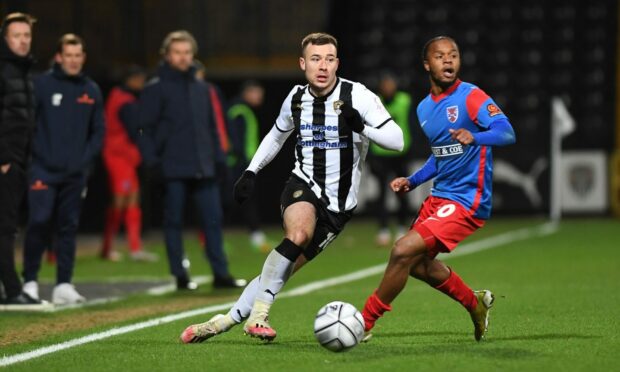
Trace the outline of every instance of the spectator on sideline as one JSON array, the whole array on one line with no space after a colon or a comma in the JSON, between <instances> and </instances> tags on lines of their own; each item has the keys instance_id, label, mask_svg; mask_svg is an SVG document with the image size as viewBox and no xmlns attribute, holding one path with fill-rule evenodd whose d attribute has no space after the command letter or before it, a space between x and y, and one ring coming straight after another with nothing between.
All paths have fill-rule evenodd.
<instances>
[{"instance_id":1,"label":"spectator on sideline","mask_svg":"<svg viewBox=\"0 0 620 372\"><path fill-rule=\"evenodd\" d=\"M141 162L141 156L135 143L136 137L132 132L137 126L137 118L138 114L137 97L144 86L146 78L146 74L144 70L136 66L132 66L126 69L121 85L113 88L109 95L105 106L106 126L102 152L103 162L108 174L108 181L111 198L111 203L107 210L101 257L106 260L117 261L121 258L120 253L112 248L113 241L122 222L124 222L126 235L129 245L131 259L135 261L144 261L151 262L157 260L157 256L153 253L145 251L142 246L141 233L142 211L140 207L139 181L137 169Z\"/></svg>"},{"instance_id":2,"label":"spectator on sideline","mask_svg":"<svg viewBox=\"0 0 620 372\"><path fill-rule=\"evenodd\" d=\"M188 194L192 194L200 217L201 228L206 238L206 253L214 276L213 285L217 288L234 288L246 286L245 280L233 278L229 271L227 259L223 250L222 215L218 185L218 168L224 167L224 154L221 150L214 120L214 109L209 98L208 85L195 77L194 57L197 51L197 45L193 36L187 31L174 31L165 37L160 51L164 59L158 69L156 78L147 84L140 97L140 127L143 131L142 144L143 156L148 165L160 165L165 185L164 212L164 230L166 247L171 273L176 279L178 289L195 289L198 285L191 281L187 267L183 266L184 252L182 237L184 206Z\"/></svg>"},{"instance_id":3,"label":"spectator on sideline","mask_svg":"<svg viewBox=\"0 0 620 372\"><path fill-rule=\"evenodd\" d=\"M411 96L407 93L398 89L398 80L392 73L386 72L381 75L379 85L378 94L387 110L403 132L404 140L404 149L399 152L387 150L373 143L370 145L369 158L370 169L377 178L379 183L379 195L377 200L376 215L379 225L379 232L376 239L377 246L389 246L392 242L392 235L388 226L389 213L386 203L386 199L390 177L408 173L407 165L409 149L411 145L411 138L409 125L411 114ZM398 208L397 217L396 239L404 235L410 214L407 197L403 195L397 195Z\"/></svg>"},{"instance_id":4,"label":"spectator on sideline","mask_svg":"<svg viewBox=\"0 0 620 372\"><path fill-rule=\"evenodd\" d=\"M34 298L39 298L37 281L44 250L53 243L57 259L56 285L52 294L52 301L56 304L72 304L86 301L71 284L72 280L76 250L76 239L82 203L85 196L89 168L101 148L104 132L103 99L98 85L82 72L86 57L85 46L82 39L74 34L65 34L59 40L54 58L55 63L51 69L34 80L37 118L28 196L29 217L24 246L24 291ZM50 242L53 234L56 241Z\"/></svg>"},{"instance_id":5,"label":"spectator on sideline","mask_svg":"<svg viewBox=\"0 0 620 372\"><path fill-rule=\"evenodd\" d=\"M0 56L0 224L0 287L4 287L6 298L0 300L8 305L38 305L41 301L22 291L22 284L15 268L15 237L17 230L19 208L27 187L27 176L26 172L35 122L33 85L30 70L33 63L31 52L32 30L36 19L29 14L19 13L11 13L4 18L1 25Z\"/></svg>"},{"instance_id":6,"label":"spectator on sideline","mask_svg":"<svg viewBox=\"0 0 620 372\"><path fill-rule=\"evenodd\" d=\"M256 110L262 106L265 94L263 86L256 80L248 80L242 84L239 95L232 103L228 109L227 114L231 136L232 150L229 159L229 165L232 170L232 176L235 180L246 170L260 143L260 127ZM250 231L250 244L255 249L266 253L271 249L264 233L260 228L260 215L258 194L253 194L248 200L241 205L242 211L241 215Z\"/></svg>"}]
</instances>

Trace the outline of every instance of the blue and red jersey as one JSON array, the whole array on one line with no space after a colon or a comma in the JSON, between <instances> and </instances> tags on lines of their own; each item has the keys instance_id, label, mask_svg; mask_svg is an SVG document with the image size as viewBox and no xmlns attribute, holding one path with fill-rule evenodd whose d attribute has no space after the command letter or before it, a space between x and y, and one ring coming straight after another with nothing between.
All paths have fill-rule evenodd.
<instances>
[{"instance_id":1,"label":"blue and red jersey","mask_svg":"<svg viewBox=\"0 0 620 372\"><path fill-rule=\"evenodd\" d=\"M437 172L431 193L434 196L448 199L458 202L470 211L475 218L489 219L491 208L492 178L492 152L490 146L480 145L463 145L451 138L450 129L465 128L473 134L487 130L493 121L507 118L492 99L483 91L475 85L458 80L449 89L437 96L430 94L417 106L417 113L422 129L429 140L436 163Z\"/></svg>"}]
</instances>

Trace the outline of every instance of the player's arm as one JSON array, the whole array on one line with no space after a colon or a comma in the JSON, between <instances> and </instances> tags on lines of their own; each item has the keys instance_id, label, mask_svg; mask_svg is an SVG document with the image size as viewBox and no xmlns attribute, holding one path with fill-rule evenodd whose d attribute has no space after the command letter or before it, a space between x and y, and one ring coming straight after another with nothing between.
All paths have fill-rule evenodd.
<instances>
[{"instance_id":1,"label":"player's arm","mask_svg":"<svg viewBox=\"0 0 620 372\"><path fill-rule=\"evenodd\" d=\"M402 194L410 191L422 184L433 178L437 175L436 161L434 155L431 154L423 166L415 172L410 177L400 177L393 180L390 184L390 186L395 193Z\"/></svg>"},{"instance_id":2,"label":"player's arm","mask_svg":"<svg viewBox=\"0 0 620 372\"><path fill-rule=\"evenodd\" d=\"M270 131L261 142L248 167L241 176L235 183L233 189L233 198L240 204L247 200L251 195L254 188L256 174L263 168L272 161L281 149L289 136L293 132L295 127L292 121L290 104L292 92L296 89L293 89L283 104L278 117L274 125Z\"/></svg>"},{"instance_id":3,"label":"player's arm","mask_svg":"<svg viewBox=\"0 0 620 372\"><path fill-rule=\"evenodd\" d=\"M456 130L450 129L452 139L457 141L464 145L497 146L503 146L512 144L516 142L516 138L514 130L507 117L492 99L485 92L478 88L474 88L466 98L466 106L468 114L471 120L480 128L480 132L472 133L466 129L462 128Z\"/></svg>"},{"instance_id":4,"label":"player's arm","mask_svg":"<svg viewBox=\"0 0 620 372\"><path fill-rule=\"evenodd\" d=\"M368 138L380 146L386 149L398 151L402 151L404 147L404 139L402 130L399 125L391 119L382 126L376 127L368 126L364 126L364 130L360 133Z\"/></svg>"},{"instance_id":5,"label":"player's arm","mask_svg":"<svg viewBox=\"0 0 620 372\"><path fill-rule=\"evenodd\" d=\"M393 120L377 96L365 88L359 95L359 101L353 103L360 108L360 112L346 103L340 106L341 112L345 119L346 124L354 131L368 138L383 148L390 150L401 151L404 147L404 141L402 129Z\"/></svg>"},{"instance_id":6,"label":"player's arm","mask_svg":"<svg viewBox=\"0 0 620 372\"><path fill-rule=\"evenodd\" d=\"M507 119L499 119L492 122L487 130L480 132L472 133L466 129L462 128L455 130L450 128L451 138L465 145L471 145L504 146L516 143L516 139L513 127Z\"/></svg>"},{"instance_id":7,"label":"player's arm","mask_svg":"<svg viewBox=\"0 0 620 372\"><path fill-rule=\"evenodd\" d=\"M284 132L280 130L276 123L261 142L246 171L250 171L255 174L257 173L268 164L269 164L282 148L287 139L293 131L292 129Z\"/></svg>"}]
</instances>

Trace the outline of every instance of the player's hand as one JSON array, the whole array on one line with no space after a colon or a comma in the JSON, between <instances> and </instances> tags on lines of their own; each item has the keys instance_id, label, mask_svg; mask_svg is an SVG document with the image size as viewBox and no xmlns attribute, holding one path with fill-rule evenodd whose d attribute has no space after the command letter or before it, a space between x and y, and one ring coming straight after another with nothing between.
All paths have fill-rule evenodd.
<instances>
[{"instance_id":1,"label":"player's hand","mask_svg":"<svg viewBox=\"0 0 620 372\"><path fill-rule=\"evenodd\" d=\"M391 181L390 186L393 192L397 193L398 195L402 195L412 190L411 184L410 183L408 179L404 177L399 177Z\"/></svg>"},{"instance_id":2,"label":"player's hand","mask_svg":"<svg viewBox=\"0 0 620 372\"><path fill-rule=\"evenodd\" d=\"M0 165L0 172L3 174L7 174L10 169L11 165L11 163L7 163L7 164Z\"/></svg>"},{"instance_id":3,"label":"player's hand","mask_svg":"<svg viewBox=\"0 0 620 372\"><path fill-rule=\"evenodd\" d=\"M343 117L346 124L350 127L353 132L359 133L363 131L364 125L361 117L358 111L351 106L344 102L340 107L341 114Z\"/></svg>"},{"instance_id":4,"label":"player's hand","mask_svg":"<svg viewBox=\"0 0 620 372\"><path fill-rule=\"evenodd\" d=\"M246 170L236 182L235 182L233 190L233 198L237 203L241 204L250 198L254 188L256 175L253 171Z\"/></svg>"},{"instance_id":5,"label":"player's hand","mask_svg":"<svg viewBox=\"0 0 620 372\"><path fill-rule=\"evenodd\" d=\"M469 130L462 128L460 128L456 130L452 129L449 129L449 133L451 134L451 139L455 140L464 145L468 145L474 142L474 140L473 136Z\"/></svg>"}]
</instances>

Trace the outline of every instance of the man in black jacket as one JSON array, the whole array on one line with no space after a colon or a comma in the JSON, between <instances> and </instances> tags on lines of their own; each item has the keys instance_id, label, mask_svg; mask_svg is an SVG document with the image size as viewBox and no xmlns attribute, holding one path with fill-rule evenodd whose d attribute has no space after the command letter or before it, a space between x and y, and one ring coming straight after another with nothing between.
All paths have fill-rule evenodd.
<instances>
[{"instance_id":1,"label":"man in black jacket","mask_svg":"<svg viewBox=\"0 0 620 372\"><path fill-rule=\"evenodd\" d=\"M14 243L18 220L18 211L27 186L26 167L34 125L33 86L29 71L33 60L30 52L32 29L35 20L31 15L20 13L13 13L6 16L2 23L0 46L0 286L4 287L6 298L4 302L9 305L39 304L39 301L22 292L22 286L15 268L14 255Z\"/></svg>"},{"instance_id":2,"label":"man in black jacket","mask_svg":"<svg viewBox=\"0 0 620 372\"><path fill-rule=\"evenodd\" d=\"M220 147L214 121L208 86L196 78L193 60L198 47L194 38L188 31L176 31L166 35L161 50L164 60L158 70L156 78L149 82L141 94L140 103L140 126L143 134L140 143L146 165L160 166L165 183L164 218L165 241L171 274L177 279L177 289L195 289L197 284L191 281L184 260L184 251L182 242L183 212L186 196L191 192L201 218L201 228L206 238L206 253L212 269L215 287L232 288L245 286L246 282L232 277L228 269L228 263L223 249L222 228L222 213L217 178L219 169L224 167L224 155Z\"/></svg>"},{"instance_id":3,"label":"man in black jacket","mask_svg":"<svg viewBox=\"0 0 620 372\"><path fill-rule=\"evenodd\" d=\"M55 63L51 70L34 79L37 116L36 129L33 144L33 159L30 174L29 201L29 218L24 247L24 292L38 299L37 277L44 251L51 243L52 228L51 223L55 218L54 243L57 259L57 270L56 285L52 293L52 301L56 304L74 304L85 300L75 289L71 283L75 258L78 224L87 178L88 169L101 148L105 128L104 124L102 95L96 83L83 74L82 70L86 57L83 40L75 34L65 34L59 41L55 57Z\"/></svg>"}]
</instances>

